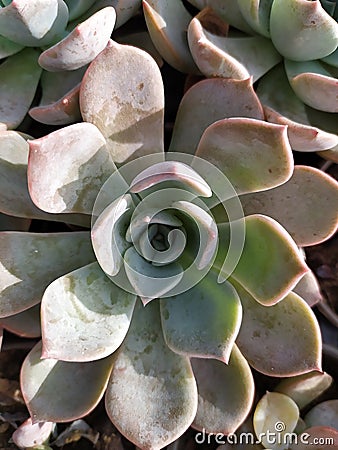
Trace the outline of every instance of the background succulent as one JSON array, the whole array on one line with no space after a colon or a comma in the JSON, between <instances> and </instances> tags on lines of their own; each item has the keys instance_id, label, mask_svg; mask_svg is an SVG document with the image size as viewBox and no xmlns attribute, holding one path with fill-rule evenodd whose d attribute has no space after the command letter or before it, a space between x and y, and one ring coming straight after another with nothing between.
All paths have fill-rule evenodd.
<instances>
[{"instance_id":1,"label":"background succulent","mask_svg":"<svg viewBox=\"0 0 338 450\"><path fill-rule=\"evenodd\" d=\"M39 122L55 125L68 124L81 119L78 101L80 81L89 62L105 48L115 25L119 26L132 17L142 4L139 0L130 0L123 2L116 0L78 0L74 1L62 0L17 0L15 1L2 1L0 7L0 58L3 60L0 69L1 82L0 87L0 120L10 129L15 129L21 124L28 112L31 117ZM37 95L37 87L42 88Z\"/></svg>"},{"instance_id":2,"label":"background succulent","mask_svg":"<svg viewBox=\"0 0 338 450\"><path fill-rule=\"evenodd\" d=\"M279 382L259 399L251 415L237 431L235 435L228 438L224 437L217 443L225 443L217 449L256 449L269 448L273 450L302 449L316 449L329 448L337 445L338 439L337 429L338 411L338 401L330 397L332 377L326 373L310 372L309 373L285 379Z\"/></svg>"},{"instance_id":3,"label":"background succulent","mask_svg":"<svg viewBox=\"0 0 338 450\"><path fill-rule=\"evenodd\" d=\"M141 448L161 448L181 435L191 424L198 429L227 433L235 431L248 414L253 401L254 383L250 367L273 376L289 376L321 369L321 340L317 322L308 304L293 291L308 269L297 246L312 245L328 238L337 228L338 183L314 167L294 166L286 126L265 123L263 109L250 80L206 79L189 89L180 104L169 153L163 152L163 88L160 72L154 60L141 50L111 41L88 67L80 88L80 108L84 122L65 127L39 139L27 141L15 131L3 131L0 136L1 148L1 212L15 216L49 218L92 228L91 237L88 231L55 233L1 232L1 324L12 318L20 330L20 314L27 314L42 301L42 341L29 353L22 367L22 390L33 422L64 422L82 417L95 407L106 391L106 412L119 430Z\"/></svg>"},{"instance_id":4,"label":"background succulent","mask_svg":"<svg viewBox=\"0 0 338 450\"><path fill-rule=\"evenodd\" d=\"M266 1L246 0L225 1L213 0L188 0L193 5L202 11L195 16L186 10L183 1L143 0L143 8L149 31L155 45L165 60L178 70L192 74L201 74L207 77L231 77L237 79L245 79L251 76L256 83L257 93L263 104L265 118L270 122L288 125L288 134L291 146L295 150L304 152L319 151L322 157L337 161L337 61L338 31L336 2L293 0L270 0Z\"/></svg>"}]
</instances>

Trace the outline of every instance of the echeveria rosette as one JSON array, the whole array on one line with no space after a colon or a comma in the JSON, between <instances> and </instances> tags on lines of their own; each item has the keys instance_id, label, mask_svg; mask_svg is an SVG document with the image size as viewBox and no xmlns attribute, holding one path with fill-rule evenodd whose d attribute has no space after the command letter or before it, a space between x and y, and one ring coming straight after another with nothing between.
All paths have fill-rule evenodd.
<instances>
[{"instance_id":1,"label":"echeveria rosette","mask_svg":"<svg viewBox=\"0 0 338 450\"><path fill-rule=\"evenodd\" d=\"M17 128L28 113L34 119L40 122L53 125L65 125L81 120L81 116L78 101L80 82L87 66L105 47L111 36L115 23L119 26L129 19L140 8L141 0L130 0L123 2L119 0L78 0L74 1L62 0L17 0L0 2L0 57L3 61L0 68L0 121L4 122L10 130ZM38 106L32 105L39 83L42 93Z\"/></svg>"},{"instance_id":2,"label":"echeveria rosette","mask_svg":"<svg viewBox=\"0 0 338 450\"><path fill-rule=\"evenodd\" d=\"M207 77L231 77L235 79L245 79L252 75L254 81L258 81L257 93L263 104L265 117L269 122L288 125L288 135L292 149L299 151L319 151L322 157L337 161L337 102L338 84L337 79L338 31L336 2L297 0L270 0L266 1L252 0L189 0L191 4L202 11L194 17L186 11L181 0L174 0L169 4L163 0L144 0L143 5L149 31L155 45L164 58L177 69L187 73L200 73ZM177 16L183 17L177 22ZM168 25L163 28L163 21Z\"/></svg>"},{"instance_id":3,"label":"echeveria rosette","mask_svg":"<svg viewBox=\"0 0 338 450\"><path fill-rule=\"evenodd\" d=\"M249 364L259 371L274 376L290 376L320 369L321 342L318 325L310 308L293 290L307 269L296 244L310 245L328 238L337 228L336 204L338 196L337 183L319 170L308 168L309 188L303 193L296 174L304 168L294 168L286 127L265 122L261 105L250 80L212 79L202 81L191 88L181 101L169 154L163 152L163 85L158 67L149 55L133 47L120 45L112 41L86 70L80 91L81 113L85 121L56 131L42 138L29 141L28 184L31 200L48 216L68 216L76 220L92 215L92 233L80 232L43 236L22 232L2 233L1 237L8 250L4 256L0 277L6 281L2 295L3 317L23 312L39 303L41 296L42 340L27 357L22 368L22 390L33 421L56 422L69 421L83 416L93 409L105 393L107 413L117 428L142 449L160 449L180 436L190 425L213 432L232 433L244 420L252 406L254 386ZM279 213L278 222L268 215L269 202L263 201L268 211L243 217L240 197L255 196L255 201L267 194ZM21 181L27 166L26 156L12 158L4 152L3 166L10 166ZM303 209L285 206L278 210L281 189L288 189ZM7 297L8 292L23 303L14 307ZM291 219L293 240L286 230ZM36 273L41 273L41 282L36 286ZM74 267L60 266L61 259ZM55 261L49 260L48 244ZM4 199L7 209L15 207ZM22 152L26 151L26 142L23 138ZM306 195L312 195L311 205Z\"/></svg>"}]
</instances>

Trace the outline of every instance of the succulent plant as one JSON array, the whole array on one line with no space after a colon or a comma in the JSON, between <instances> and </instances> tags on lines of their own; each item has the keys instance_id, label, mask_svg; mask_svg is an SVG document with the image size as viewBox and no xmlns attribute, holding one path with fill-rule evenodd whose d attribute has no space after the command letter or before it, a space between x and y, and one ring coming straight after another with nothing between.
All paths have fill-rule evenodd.
<instances>
[{"instance_id":1,"label":"succulent plant","mask_svg":"<svg viewBox=\"0 0 338 450\"><path fill-rule=\"evenodd\" d=\"M64 0L17 0L0 2L0 59L4 60L0 68L0 120L10 129L15 129L20 125L28 112L33 119L46 124L57 125L73 123L81 119L78 101L80 82L88 63L105 48L113 30L115 23L119 26L129 19L139 8L141 4L140 0L121 1L117 0ZM39 105L32 105L40 82L41 90Z\"/></svg>"},{"instance_id":2,"label":"succulent plant","mask_svg":"<svg viewBox=\"0 0 338 450\"><path fill-rule=\"evenodd\" d=\"M21 316L37 312L41 301L42 341L33 348L22 365L21 386L33 423L66 422L85 416L105 396L107 414L121 433L142 449L160 449L177 438L191 425L200 431L233 433L245 419L253 404L254 382L250 366L267 375L283 377L321 370L321 341L319 327L310 306L297 293L305 276L312 276L298 248L324 241L337 230L338 183L320 170L294 164L286 126L265 122L263 109L250 81L217 78L200 81L187 91L180 104L169 152L164 152L163 137L164 94L160 70L153 59L144 51L112 41L90 64L81 83L79 98L83 122L70 125L38 139L29 139L12 130L0 132L1 212L12 216L56 220L92 228L82 231L47 233L4 231L1 235L1 326L13 329L26 326Z\"/></svg>"},{"instance_id":3,"label":"succulent plant","mask_svg":"<svg viewBox=\"0 0 338 450\"><path fill-rule=\"evenodd\" d=\"M259 449L268 448L272 450L292 450L299 449L306 450L311 448L317 450L337 446L338 442L338 399L323 400L323 394L331 385L333 380L331 376L324 372L310 372L302 375L287 378L278 383L273 390L265 393L259 400L250 416L234 435L226 437L220 436L217 443L223 443L217 450L226 449Z\"/></svg>"},{"instance_id":4,"label":"succulent plant","mask_svg":"<svg viewBox=\"0 0 338 450\"><path fill-rule=\"evenodd\" d=\"M194 17L185 8L181 0L174 0L170 2L163 0L143 0L143 7L149 31L155 45L165 60L181 71L194 74L199 73L207 77L231 77L235 79L247 79L250 75L257 84L257 93L263 105L265 118L270 122L288 125L288 135L292 149L303 152L318 151L322 157L338 161L337 150L338 146L337 127L337 98L338 92L337 71L338 41L337 6L335 1L279 0L260 1L256 0L188 0L191 4L202 11Z\"/></svg>"}]
</instances>

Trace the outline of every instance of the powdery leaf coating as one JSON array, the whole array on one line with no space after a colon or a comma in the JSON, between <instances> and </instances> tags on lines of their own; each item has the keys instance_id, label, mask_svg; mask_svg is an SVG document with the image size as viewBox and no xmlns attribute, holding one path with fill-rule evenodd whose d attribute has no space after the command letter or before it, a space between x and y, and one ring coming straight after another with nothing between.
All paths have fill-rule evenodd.
<instances>
[{"instance_id":1,"label":"powdery leaf coating","mask_svg":"<svg viewBox=\"0 0 338 450\"><path fill-rule=\"evenodd\" d=\"M279 52L287 58L296 61L316 60L326 56L333 52L337 48L338 42L338 27L336 22L323 8L319 0L312 1L304 0L274 0L272 4L270 19L270 31L272 41Z\"/></svg>"},{"instance_id":2,"label":"powdery leaf coating","mask_svg":"<svg viewBox=\"0 0 338 450\"><path fill-rule=\"evenodd\" d=\"M252 80L248 79L244 80L223 79L222 78L204 80L197 83L188 90L181 100L176 118L174 129L169 151L175 151L194 154L197 148L200 138L207 127L218 120L231 117L240 117L253 118L261 120L264 119L262 107L252 87Z\"/></svg>"},{"instance_id":3,"label":"powdery leaf coating","mask_svg":"<svg viewBox=\"0 0 338 450\"><path fill-rule=\"evenodd\" d=\"M77 123L51 133L39 139L29 141L30 149L28 172L28 181L31 198L39 208L51 213L72 212L91 214L96 197L104 182L115 170L115 166L112 161L105 145L106 141L98 129L90 123ZM54 177L50 178L50 173L55 173Z\"/></svg>"},{"instance_id":4,"label":"powdery leaf coating","mask_svg":"<svg viewBox=\"0 0 338 450\"><path fill-rule=\"evenodd\" d=\"M192 17L180 0L171 0L169 1L157 0L142 1L144 15L149 33L157 50L166 61L177 70L188 73L198 73L198 70L190 53L187 40L187 30Z\"/></svg>"},{"instance_id":5,"label":"powdery leaf coating","mask_svg":"<svg viewBox=\"0 0 338 450\"><path fill-rule=\"evenodd\" d=\"M53 46L44 51L39 58L39 63L42 68L51 71L75 70L91 62L106 46L109 40L115 24L116 16L115 10L111 7L107 7L102 9L80 24L65 38Z\"/></svg>"},{"instance_id":6,"label":"powdery leaf coating","mask_svg":"<svg viewBox=\"0 0 338 450\"><path fill-rule=\"evenodd\" d=\"M1 100L0 107L0 121L6 124L8 129L16 128L22 121L27 113L33 100L42 70L38 63L39 52L34 49L27 48L5 60L0 66L0 76L1 80L0 95Z\"/></svg>"},{"instance_id":7,"label":"powdery leaf coating","mask_svg":"<svg viewBox=\"0 0 338 450\"><path fill-rule=\"evenodd\" d=\"M94 409L102 398L108 382L113 362L112 356L93 362L65 362L52 359L41 359L41 349L43 343L39 342L31 351L24 360L21 371L21 388L24 399L30 413L33 423L46 421L53 422L66 422L78 419L86 415Z\"/></svg>"},{"instance_id":8,"label":"powdery leaf coating","mask_svg":"<svg viewBox=\"0 0 338 450\"><path fill-rule=\"evenodd\" d=\"M329 123L329 114L320 111L323 122L314 126L313 121L313 116L317 118L314 113L318 115L318 111L309 109L299 98L291 87L285 72L283 65L278 65L268 72L260 81L257 90L257 94L263 105L267 122L277 123L288 126L287 131L291 146L293 150L308 152L309 151L319 151L329 149L338 144L338 136L333 132L324 131ZM324 100L322 95L322 101Z\"/></svg>"},{"instance_id":9,"label":"powdery leaf coating","mask_svg":"<svg viewBox=\"0 0 338 450\"><path fill-rule=\"evenodd\" d=\"M89 67L82 81L80 92L80 108L84 121L95 124L106 139L108 148L114 161L120 163L130 159L152 153L163 152L163 117L164 99L162 79L158 66L152 58L145 52L134 47L117 44L116 42L110 41L106 48L95 59ZM124 76L128 72L128 77Z\"/></svg>"},{"instance_id":10,"label":"powdery leaf coating","mask_svg":"<svg viewBox=\"0 0 338 450\"><path fill-rule=\"evenodd\" d=\"M304 408L329 388L333 380L331 376L324 372L310 372L308 373L293 377L284 379L275 387L274 391L287 395L293 399L300 409ZM311 427L311 424L307 425Z\"/></svg>"},{"instance_id":11,"label":"powdery leaf coating","mask_svg":"<svg viewBox=\"0 0 338 450\"><path fill-rule=\"evenodd\" d=\"M29 418L17 429L14 432L12 436L13 442L20 448L28 448L44 444L47 441L53 430L55 425L53 422L42 422L32 423L32 419Z\"/></svg>"},{"instance_id":12,"label":"powdery leaf coating","mask_svg":"<svg viewBox=\"0 0 338 450\"><path fill-rule=\"evenodd\" d=\"M16 43L26 46L40 46L47 45L57 39L65 30L69 16L67 6L63 0L34 0L33 2L29 0L16 0L0 10L0 26L2 35Z\"/></svg>"},{"instance_id":13,"label":"powdery leaf coating","mask_svg":"<svg viewBox=\"0 0 338 450\"><path fill-rule=\"evenodd\" d=\"M239 285L233 281L242 303L243 309L243 316L241 328L236 342L239 348L251 366L260 372L272 376L292 376L321 369L321 337L318 323L310 307L296 293L290 293L280 302L272 306L263 306L256 301Z\"/></svg>"},{"instance_id":14,"label":"powdery leaf coating","mask_svg":"<svg viewBox=\"0 0 338 450\"><path fill-rule=\"evenodd\" d=\"M247 33L252 33L252 29L244 18L239 7L239 2L230 0L187 0L194 6L201 10L209 6L216 14L220 16L222 20L226 22L231 24L238 29Z\"/></svg>"},{"instance_id":15,"label":"powdery leaf coating","mask_svg":"<svg viewBox=\"0 0 338 450\"><path fill-rule=\"evenodd\" d=\"M0 263L0 290L1 294L0 301L0 316L4 317L21 312L39 303L46 288L52 281L68 272L91 262L95 259L92 249L88 232L45 233L1 232L0 237L1 254ZM36 281L39 273L39 282Z\"/></svg>"},{"instance_id":16,"label":"powdery leaf coating","mask_svg":"<svg viewBox=\"0 0 338 450\"><path fill-rule=\"evenodd\" d=\"M155 185L167 181L175 181L183 184L189 191L191 190L198 196L211 197L212 192L209 186L202 177L187 165L177 161L167 161L155 164L154 164L146 169L136 176L130 185L130 192L138 193Z\"/></svg>"},{"instance_id":17,"label":"powdery leaf coating","mask_svg":"<svg viewBox=\"0 0 338 450\"><path fill-rule=\"evenodd\" d=\"M110 276L115 276L119 271L123 262L123 256L125 251L130 245L127 241L122 231L127 223L130 216L128 212L133 205L131 196L127 194L122 196L110 203L99 216L92 228L91 233L93 248L98 261L102 269Z\"/></svg>"},{"instance_id":18,"label":"powdery leaf coating","mask_svg":"<svg viewBox=\"0 0 338 450\"><path fill-rule=\"evenodd\" d=\"M338 183L333 178L321 171L309 166L295 166L292 177L284 184L268 191L244 195L240 198L245 214L264 214L273 218L285 228L296 242L298 246L307 246L317 244L327 239L334 234L338 226Z\"/></svg>"},{"instance_id":19,"label":"powdery leaf coating","mask_svg":"<svg viewBox=\"0 0 338 450\"><path fill-rule=\"evenodd\" d=\"M239 194L269 189L285 182L291 177L293 169L293 161L291 149L287 137L287 131L285 126L272 125L260 120L243 118L230 118L215 122L206 129L202 136L196 151L196 155L210 162L222 171Z\"/></svg>"},{"instance_id":20,"label":"powdery leaf coating","mask_svg":"<svg viewBox=\"0 0 338 450\"><path fill-rule=\"evenodd\" d=\"M275 49L271 41L262 36L238 37L233 37L218 36L209 32L203 28L203 23L196 17L189 24L188 32L189 46L197 66L206 77L230 77L236 79L246 79L252 76L254 82L281 60L281 56Z\"/></svg>"},{"instance_id":21,"label":"powdery leaf coating","mask_svg":"<svg viewBox=\"0 0 338 450\"><path fill-rule=\"evenodd\" d=\"M332 113L338 113L338 108L337 102L338 94L338 80L327 70L321 65L319 61L311 61L306 63L302 63L286 60L285 63L286 72L288 76L290 84L298 97L306 104L313 108Z\"/></svg>"},{"instance_id":22,"label":"powdery leaf coating","mask_svg":"<svg viewBox=\"0 0 338 450\"><path fill-rule=\"evenodd\" d=\"M109 417L120 432L140 448L150 450L159 450L179 437L191 424L197 411L197 393L196 384L188 358L174 353L167 347L163 339L160 325L159 308L158 302L151 302L145 308L138 302L130 329L125 340L116 356L106 395L106 407Z\"/></svg>"},{"instance_id":23,"label":"powdery leaf coating","mask_svg":"<svg viewBox=\"0 0 338 450\"><path fill-rule=\"evenodd\" d=\"M79 96L80 84L86 68L86 66L76 70L67 72L53 72L43 71L41 79L42 96L39 105L34 107L29 110L29 115L39 122L54 125L65 125L76 122L81 121L81 115L79 105Z\"/></svg>"},{"instance_id":24,"label":"powdery leaf coating","mask_svg":"<svg viewBox=\"0 0 338 450\"><path fill-rule=\"evenodd\" d=\"M42 328L43 332L43 345L42 358L54 358L64 361L91 361L103 358L113 353L121 344L128 330L135 302L136 296L125 291L113 283L109 279L95 262L59 278L49 285L44 293L41 305Z\"/></svg>"},{"instance_id":25,"label":"powdery leaf coating","mask_svg":"<svg viewBox=\"0 0 338 450\"><path fill-rule=\"evenodd\" d=\"M245 419L251 409L254 397L254 382L250 367L236 345L234 345L232 351L228 364L212 359L193 358L191 362L196 380L198 389L198 407L196 416L192 425L195 429L200 430L206 429L210 433L220 433L227 435L235 432Z\"/></svg>"},{"instance_id":26,"label":"powdery leaf coating","mask_svg":"<svg viewBox=\"0 0 338 450\"><path fill-rule=\"evenodd\" d=\"M0 186L2 194L0 198L0 208L1 212L9 215L26 219L41 219L71 223L87 227L90 223L90 218L84 215L70 214L49 214L41 210L33 203L28 190L27 175L27 164L28 160L29 146L25 139L18 132L12 131L0 131Z\"/></svg>"},{"instance_id":27,"label":"powdery leaf coating","mask_svg":"<svg viewBox=\"0 0 338 450\"><path fill-rule=\"evenodd\" d=\"M221 284L217 283L217 276L210 271L199 283L186 292L161 300L161 317L164 337L168 346L174 351L191 357L218 358L227 364L240 327L242 315L242 308L238 295L230 283L226 282Z\"/></svg>"}]
</instances>

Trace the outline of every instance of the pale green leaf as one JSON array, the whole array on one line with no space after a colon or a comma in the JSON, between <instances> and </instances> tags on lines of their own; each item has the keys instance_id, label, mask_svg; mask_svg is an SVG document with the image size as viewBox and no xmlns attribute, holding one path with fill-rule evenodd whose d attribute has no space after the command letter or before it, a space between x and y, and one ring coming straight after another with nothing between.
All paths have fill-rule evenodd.
<instances>
[{"instance_id":1,"label":"pale green leaf","mask_svg":"<svg viewBox=\"0 0 338 450\"><path fill-rule=\"evenodd\" d=\"M113 361L112 357L90 362L65 362L52 359L41 359L41 342L39 342L27 356L23 363L21 371L21 388L25 402L32 418L33 423L42 422L66 422L78 419L86 415L96 407L104 394L112 368Z\"/></svg>"},{"instance_id":2,"label":"pale green leaf","mask_svg":"<svg viewBox=\"0 0 338 450\"><path fill-rule=\"evenodd\" d=\"M260 372L273 376L291 376L321 369L321 338L319 326L312 310L297 294L291 293L278 303L272 306L263 306L256 301L239 285L233 282L240 297L243 308L243 314L242 325L236 342L239 348L248 361L250 365Z\"/></svg>"},{"instance_id":3,"label":"pale green leaf","mask_svg":"<svg viewBox=\"0 0 338 450\"><path fill-rule=\"evenodd\" d=\"M91 361L103 358L113 353L121 344L128 330L135 303L136 296L125 291L117 286L109 279L95 262L59 278L49 285L44 293L41 304L43 339L43 358L54 358L65 361Z\"/></svg>"},{"instance_id":4,"label":"pale green leaf","mask_svg":"<svg viewBox=\"0 0 338 450\"><path fill-rule=\"evenodd\" d=\"M136 306L131 326L126 338L117 354L108 386L106 396L106 407L109 417L120 432L137 446L144 449L159 450L180 437L191 424L195 416L197 408L197 393L196 384L188 358L174 353L166 345L163 339L160 322L159 306L157 302L152 302L144 308L139 302Z\"/></svg>"},{"instance_id":5,"label":"pale green leaf","mask_svg":"<svg viewBox=\"0 0 338 450\"><path fill-rule=\"evenodd\" d=\"M168 346L174 351L188 356L219 359L227 363L240 327L242 314L242 310L239 298L235 290L229 282L218 284L216 276L211 270L205 277L189 290L175 296L161 299L161 316L164 336Z\"/></svg>"},{"instance_id":6,"label":"pale green leaf","mask_svg":"<svg viewBox=\"0 0 338 450\"><path fill-rule=\"evenodd\" d=\"M92 123L97 126L107 141L107 145L114 161L119 163L144 155L163 151L163 119L164 97L162 79L159 69L155 61L145 52L135 47L122 45L110 41L107 47L97 56L88 69L82 83L80 93L80 108L84 121ZM126 77L126 71L131 75Z\"/></svg>"}]
</instances>

